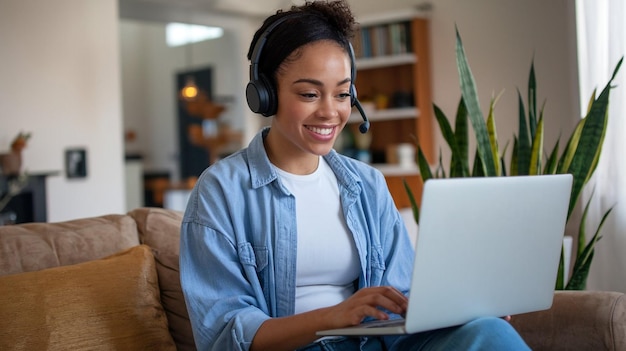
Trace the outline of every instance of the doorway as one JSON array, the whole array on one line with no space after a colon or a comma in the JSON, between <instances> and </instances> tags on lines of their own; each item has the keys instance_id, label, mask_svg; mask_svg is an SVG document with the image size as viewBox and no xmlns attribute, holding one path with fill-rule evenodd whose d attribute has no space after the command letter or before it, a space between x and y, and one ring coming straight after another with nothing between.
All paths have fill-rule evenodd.
<instances>
[{"instance_id":1,"label":"doorway","mask_svg":"<svg viewBox=\"0 0 626 351\"><path fill-rule=\"evenodd\" d=\"M197 116L191 115L188 110L185 99L179 98L177 110L178 118L178 135L180 152L179 161L179 170L181 179L187 179L191 177L199 177L202 172L210 165L210 157L209 150L195 145L190 141L189 132L191 126L197 126L203 129L203 119ZM199 92L203 92L210 101L212 98L212 67L207 67L198 69L176 73L176 91L180 93L190 76L194 79Z\"/></svg>"}]
</instances>

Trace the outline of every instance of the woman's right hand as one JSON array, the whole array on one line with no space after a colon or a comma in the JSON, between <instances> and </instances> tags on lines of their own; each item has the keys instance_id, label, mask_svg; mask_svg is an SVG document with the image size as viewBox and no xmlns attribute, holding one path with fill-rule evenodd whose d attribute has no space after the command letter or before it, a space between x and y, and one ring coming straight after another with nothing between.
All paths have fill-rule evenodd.
<instances>
[{"instance_id":1,"label":"woman's right hand","mask_svg":"<svg viewBox=\"0 0 626 351\"><path fill-rule=\"evenodd\" d=\"M382 309L402 315L408 307L408 299L399 291L392 287L384 286L382 287L371 287L361 289L344 301L334 306L319 309L290 316L268 319L260 326L252 342L251 350L293 350L308 344L319 338L315 333L321 330L341 328L359 324L365 317L372 317L376 319L386 320L390 317Z\"/></svg>"},{"instance_id":2,"label":"woman's right hand","mask_svg":"<svg viewBox=\"0 0 626 351\"><path fill-rule=\"evenodd\" d=\"M390 317L382 309L398 314L404 314L408 306L408 299L398 290L389 286L382 286L378 287L370 287L361 289L343 302L328 308L327 313L329 313L330 328L340 328L348 326L356 325L362 322L364 318L369 317L381 320L386 320Z\"/></svg>"}]
</instances>

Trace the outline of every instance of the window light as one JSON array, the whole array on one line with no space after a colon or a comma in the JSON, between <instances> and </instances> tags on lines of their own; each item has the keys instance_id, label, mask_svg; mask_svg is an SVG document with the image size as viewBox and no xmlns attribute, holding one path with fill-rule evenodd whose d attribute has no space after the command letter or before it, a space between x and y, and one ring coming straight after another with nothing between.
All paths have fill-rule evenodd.
<instances>
[{"instance_id":1,"label":"window light","mask_svg":"<svg viewBox=\"0 0 626 351\"><path fill-rule=\"evenodd\" d=\"M178 23L169 23L166 27L166 41L168 46L173 47L218 38L223 36L223 29L219 27L213 27L201 25Z\"/></svg>"}]
</instances>

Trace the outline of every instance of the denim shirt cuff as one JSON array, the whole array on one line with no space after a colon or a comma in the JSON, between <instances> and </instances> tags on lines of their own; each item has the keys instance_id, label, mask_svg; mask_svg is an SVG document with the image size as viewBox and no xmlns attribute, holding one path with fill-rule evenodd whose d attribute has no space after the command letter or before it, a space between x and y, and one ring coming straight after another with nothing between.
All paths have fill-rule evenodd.
<instances>
[{"instance_id":1,"label":"denim shirt cuff","mask_svg":"<svg viewBox=\"0 0 626 351\"><path fill-rule=\"evenodd\" d=\"M262 312L257 310L258 311L247 311L239 315L235 320L234 325L231 331L234 341L240 346L242 350L248 350L258 330L263 323L271 318Z\"/></svg>"}]
</instances>

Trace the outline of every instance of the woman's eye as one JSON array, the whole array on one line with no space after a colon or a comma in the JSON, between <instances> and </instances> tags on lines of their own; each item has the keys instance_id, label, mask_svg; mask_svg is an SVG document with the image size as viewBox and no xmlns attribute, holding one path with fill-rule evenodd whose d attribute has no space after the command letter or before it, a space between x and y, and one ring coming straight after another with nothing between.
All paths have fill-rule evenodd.
<instances>
[{"instance_id":1,"label":"woman's eye","mask_svg":"<svg viewBox=\"0 0 626 351\"><path fill-rule=\"evenodd\" d=\"M301 96L308 99L313 99L317 97L317 94L313 93L302 93Z\"/></svg>"},{"instance_id":2,"label":"woman's eye","mask_svg":"<svg viewBox=\"0 0 626 351\"><path fill-rule=\"evenodd\" d=\"M338 96L342 99L345 99L350 98L351 95L348 93L343 93Z\"/></svg>"}]
</instances>

